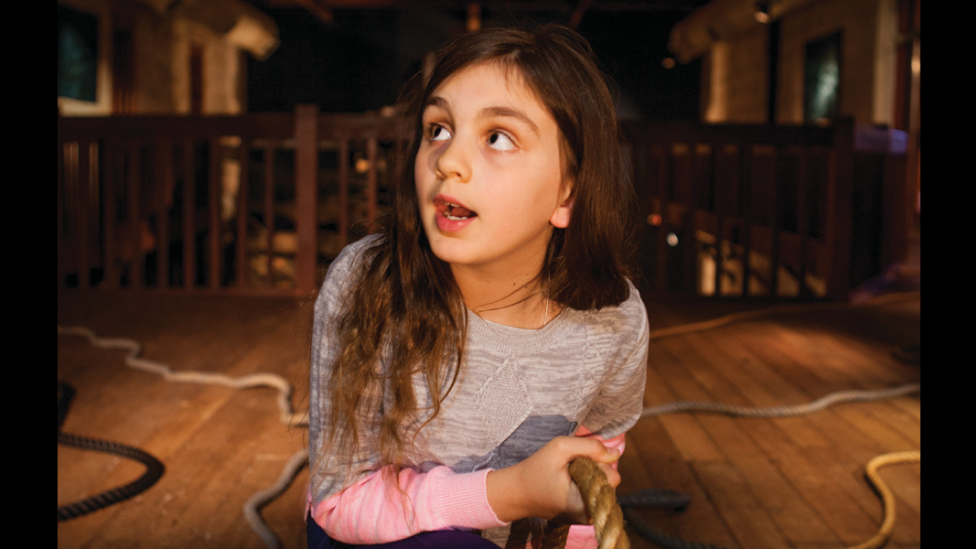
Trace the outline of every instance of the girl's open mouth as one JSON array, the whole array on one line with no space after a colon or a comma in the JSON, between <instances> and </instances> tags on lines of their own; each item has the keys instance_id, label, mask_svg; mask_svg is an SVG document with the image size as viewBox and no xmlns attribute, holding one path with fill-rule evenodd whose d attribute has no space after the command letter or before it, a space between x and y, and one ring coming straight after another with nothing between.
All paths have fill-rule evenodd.
<instances>
[{"instance_id":1,"label":"girl's open mouth","mask_svg":"<svg viewBox=\"0 0 976 549\"><path fill-rule=\"evenodd\" d=\"M459 203L454 198L437 196L434 201L437 214L437 225L442 230L451 232L459 230L465 226L472 220L477 217L477 213Z\"/></svg>"},{"instance_id":2,"label":"girl's open mouth","mask_svg":"<svg viewBox=\"0 0 976 549\"><path fill-rule=\"evenodd\" d=\"M451 220L461 220L476 216L477 214L470 210L460 205L447 202L442 202L438 207L442 212L445 217Z\"/></svg>"}]
</instances>

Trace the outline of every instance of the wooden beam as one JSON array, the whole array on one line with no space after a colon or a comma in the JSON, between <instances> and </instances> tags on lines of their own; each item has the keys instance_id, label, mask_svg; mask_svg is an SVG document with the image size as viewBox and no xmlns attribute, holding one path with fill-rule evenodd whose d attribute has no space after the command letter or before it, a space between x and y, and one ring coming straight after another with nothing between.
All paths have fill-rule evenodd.
<instances>
[{"instance_id":1,"label":"wooden beam","mask_svg":"<svg viewBox=\"0 0 976 549\"><path fill-rule=\"evenodd\" d=\"M309 295L315 290L315 270L318 262L317 241L318 220L317 216L318 174L318 125L319 109L317 105L308 105L303 104L295 107L296 177L296 215L298 246L296 261L296 282L298 294Z\"/></svg>"}]
</instances>

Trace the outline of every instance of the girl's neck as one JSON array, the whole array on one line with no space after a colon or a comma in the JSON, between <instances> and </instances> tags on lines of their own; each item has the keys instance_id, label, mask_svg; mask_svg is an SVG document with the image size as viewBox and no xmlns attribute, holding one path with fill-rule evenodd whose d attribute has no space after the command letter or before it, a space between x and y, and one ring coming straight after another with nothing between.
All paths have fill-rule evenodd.
<instances>
[{"instance_id":1,"label":"girl's neck","mask_svg":"<svg viewBox=\"0 0 976 549\"><path fill-rule=\"evenodd\" d=\"M490 274L474 269L452 265L453 273L466 305L470 310L485 320L512 327L532 329L539 329L553 319L559 311L558 306L546 298L544 289L545 283L540 274L541 265L531 267L521 270Z\"/></svg>"}]
</instances>

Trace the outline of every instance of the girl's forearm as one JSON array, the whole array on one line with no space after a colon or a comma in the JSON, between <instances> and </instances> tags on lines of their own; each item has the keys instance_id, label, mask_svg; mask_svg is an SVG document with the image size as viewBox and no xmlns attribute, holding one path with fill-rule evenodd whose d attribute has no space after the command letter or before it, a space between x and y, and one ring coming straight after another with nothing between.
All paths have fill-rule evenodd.
<instances>
[{"instance_id":1,"label":"girl's forearm","mask_svg":"<svg viewBox=\"0 0 976 549\"><path fill-rule=\"evenodd\" d=\"M442 466L425 473L420 473L411 469L402 469L397 477L398 487L392 485L383 470L375 472L342 491L312 506L312 517L332 539L353 544L374 544L401 540L421 532L439 530L451 527L479 529L501 526L505 524L496 517L486 499L486 470L458 475L448 467Z\"/></svg>"}]
</instances>

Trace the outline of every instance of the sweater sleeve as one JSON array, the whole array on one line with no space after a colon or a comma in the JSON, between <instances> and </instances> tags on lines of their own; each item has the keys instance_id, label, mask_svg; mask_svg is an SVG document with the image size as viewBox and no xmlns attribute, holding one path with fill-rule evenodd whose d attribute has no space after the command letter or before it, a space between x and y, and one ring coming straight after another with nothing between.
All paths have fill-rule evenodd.
<instances>
[{"instance_id":1,"label":"sweater sleeve","mask_svg":"<svg viewBox=\"0 0 976 549\"><path fill-rule=\"evenodd\" d=\"M311 507L312 518L331 537L342 542L356 544L374 544L401 540L421 532L452 528L479 529L503 526L508 523L499 520L488 503L486 488L487 469L471 473L456 474L448 467L438 466L424 474L408 468L402 469L397 476L397 487L389 482L391 469L387 467L364 478L337 494Z\"/></svg>"},{"instance_id":2,"label":"sweater sleeve","mask_svg":"<svg viewBox=\"0 0 976 549\"><path fill-rule=\"evenodd\" d=\"M392 466L376 470L377 457L368 442L375 439L376 423L366 416L360 446L338 456L336 452L323 452L321 446L328 427L324 423L330 403L325 385L338 352L336 322L344 298L363 267L362 254L373 239L369 237L344 249L330 267L315 305L311 355L309 428L310 478L308 501L311 517L330 537L346 543L371 544L395 541L421 532L452 528L478 529L503 526L488 504L486 488L487 470L456 475L448 466L438 466L424 473L408 468L400 470L393 481Z\"/></svg>"}]
</instances>

